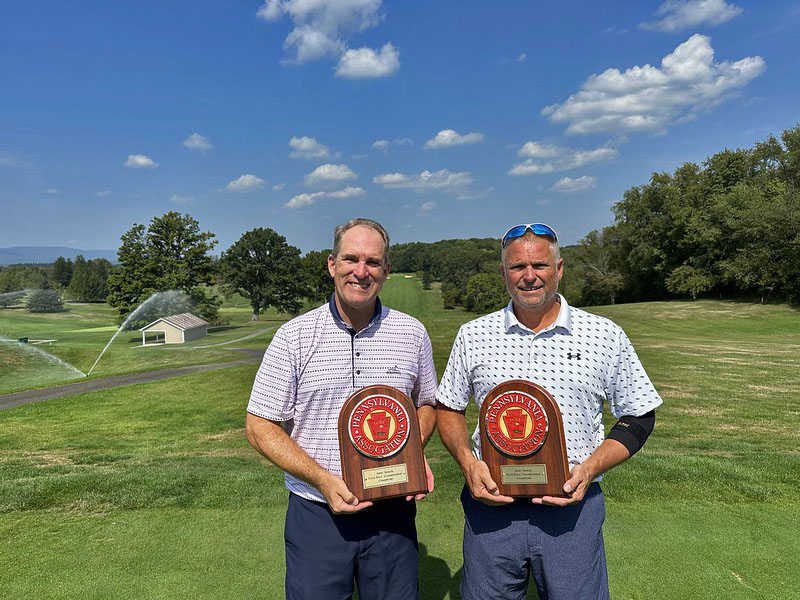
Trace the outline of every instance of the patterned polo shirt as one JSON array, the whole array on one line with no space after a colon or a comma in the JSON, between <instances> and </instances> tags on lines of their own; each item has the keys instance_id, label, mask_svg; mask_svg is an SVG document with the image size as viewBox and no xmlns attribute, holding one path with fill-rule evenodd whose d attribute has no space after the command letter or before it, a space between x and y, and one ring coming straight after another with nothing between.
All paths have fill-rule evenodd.
<instances>
[{"instance_id":1,"label":"patterned polo shirt","mask_svg":"<svg viewBox=\"0 0 800 600\"><path fill-rule=\"evenodd\" d=\"M382 306L378 299L371 322L357 333L342 320L332 296L329 303L291 320L280 327L269 345L255 379L247 410L251 414L274 421L282 421L288 435L324 469L338 476L341 472L337 424L340 410L351 394L366 386L379 384L392 386L402 391L414 401L415 405L434 404L437 384L430 339L423 325L413 317ZM285 481L289 490L307 499L325 502L323 495L311 485L286 472Z\"/></svg>"},{"instance_id":2,"label":"patterned polo shirt","mask_svg":"<svg viewBox=\"0 0 800 600\"><path fill-rule=\"evenodd\" d=\"M537 333L520 323L513 311L511 302L505 308L464 324L459 330L436 395L437 401L452 409L464 410L473 396L479 408L493 387L507 380L522 379L539 384L557 400L563 419L569 465L583 463L604 440L602 412L604 401L616 419L625 415L640 416L659 406L662 401L645 371L624 331L610 320L569 306L564 297L559 295L561 304L557 318L551 325ZM475 457L480 458L480 435L477 427L472 438Z\"/></svg>"}]
</instances>

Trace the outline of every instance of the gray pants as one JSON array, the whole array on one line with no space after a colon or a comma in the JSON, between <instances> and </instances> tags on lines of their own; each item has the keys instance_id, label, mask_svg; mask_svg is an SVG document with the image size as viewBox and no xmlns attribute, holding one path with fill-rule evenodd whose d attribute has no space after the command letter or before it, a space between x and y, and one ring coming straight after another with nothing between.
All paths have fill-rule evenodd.
<instances>
[{"instance_id":1,"label":"gray pants","mask_svg":"<svg viewBox=\"0 0 800 600\"><path fill-rule=\"evenodd\" d=\"M461 498L465 515L463 550L465 560L460 592L464 600L524 600L527 590L529 572L534 581L541 600L608 600L609 592L602 529L605 513L604 499L599 484L593 482L581 504L565 507L535 505L525 498L504 506L487 506L473 499L465 486Z\"/></svg>"}]
</instances>

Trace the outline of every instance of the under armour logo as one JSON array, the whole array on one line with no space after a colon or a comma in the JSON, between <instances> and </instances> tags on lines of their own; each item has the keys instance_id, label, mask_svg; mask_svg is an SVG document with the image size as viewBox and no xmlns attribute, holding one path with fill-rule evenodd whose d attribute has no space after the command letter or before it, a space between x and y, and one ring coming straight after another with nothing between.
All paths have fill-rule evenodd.
<instances>
[{"instance_id":1,"label":"under armour logo","mask_svg":"<svg viewBox=\"0 0 800 600\"><path fill-rule=\"evenodd\" d=\"M401 374L401 372L398 368L397 366L393 366L387 370L387 374Z\"/></svg>"},{"instance_id":2,"label":"under armour logo","mask_svg":"<svg viewBox=\"0 0 800 600\"><path fill-rule=\"evenodd\" d=\"M580 350L574 353L570 351L570 352L567 353L567 357L570 361L574 358L578 360L580 360L581 356Z\"/></svg>"}]
</instances>

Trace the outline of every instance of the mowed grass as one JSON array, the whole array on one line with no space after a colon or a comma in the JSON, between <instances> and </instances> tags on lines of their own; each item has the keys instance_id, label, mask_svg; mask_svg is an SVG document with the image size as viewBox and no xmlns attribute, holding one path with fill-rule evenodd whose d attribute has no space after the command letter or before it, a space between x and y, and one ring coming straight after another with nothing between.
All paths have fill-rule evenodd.
<instances>
[{"instance_id":1,"label":"mowed grass","mask_svg":"<svg viewBox=\"0 0 800 600\"><path fill-rule=\"evenodd\" d=\"M244 410L256 366L245 366L18 407L0 412L0 598L283 598L283 527L286 499L281 472L249 448L243 436ZM798 313L787 308L716 302L674 302L592 308L625 327L664 400L655 432L643 452L605 477L608 518L604 527L613 599L684 598L796 598L800 580L796 567L800 477L797 354L800 337ZM435 492L419 505L422 598L456 598L461 566L461 474L437 438L426 450L437 479ZM441 309L439 291L422 291L418 280L394 276L386 285L381 299L389 306L417 315L431 331L438 374L442 373L457 327L474 315Z\"/></svg>"},{"instance_id":2,"label":"mowed grass","mask_svg":"<svg viewBox=\"0 0 800 600\"><path fill-rule=\"evenodd\" d=\"M82 375L71 368L88 373L116 331L117 311L106 304L66 304L66 312L46 314L34 314L22 309L0 309L0 337L12 340L28 336L30 343L25 345L0 341L0 393L64 383L82 379ZM251 321L251 309L240 299L239 306L223 305L220 315L229 325L210 328L207 337L184 344L141 347L141 332L125 331L118 335L92 371L91 378L123 374L179 366L228 362L245 357L229 348L264 348L275 329L289 317L271 311L261 315L260 321Z\"/></svg>"}]
</instances>

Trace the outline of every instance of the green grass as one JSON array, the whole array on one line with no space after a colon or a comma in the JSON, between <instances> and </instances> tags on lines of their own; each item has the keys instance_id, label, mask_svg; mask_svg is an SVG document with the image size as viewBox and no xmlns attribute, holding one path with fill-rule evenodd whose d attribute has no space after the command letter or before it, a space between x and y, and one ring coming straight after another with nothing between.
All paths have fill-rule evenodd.
<instances>
[{"instance_id":1,"label":"green grass","mask_svg":"<svg viewBox=\"0 0 800 600\"><path fill-rule=\"evenodd\" d=\"M33 342L37 340L53 340L38 344L31 343L25 348L13 343L0 343L0 393L71 382L82 378L81 374L61 365L32 349L36 348L65 362L84 373L88 372L116 331L116 310L104 304L66 304L68 310L62 313L34 314L22 309L0 309L0 336L12 340L27 336ZM141 334L137 331L120 332L91 373L91 378L146 371L170 367L227 362L243 358L242 353L232 352L230 348L264 348L274 332L288 317L269 311L256 322L250 320L251 311L249 306L227 306L221 308L220 317L228 321L230 325L209 329L208 337L184 344L141 347Z\"/></svg>"},{"instance_id":2,"label":"green grass","mask_svg":"<svg viewBox=\"0 0 800 600\"><path fill-rule=\"evenodd\" d=\"M0 598L282 598L283 569L282 527L286 501L281 472L248 448L243 433L244 410L256 366L245 366L27 405L0 412ZM624 326L664 399L655 432L642 452L606 477L607 518L605 534L613 599L707 598L764 599L796 598L800 580L795 564L800 548L797 491L800 487L800 388L796 376L800 338L800 315L789 308L717 302L670 302L592 308ZM436 489L419 507L422 597L428 599L456 598L461 566L461 474L438 439L426 451L437 478ZM437 369L441 375L458 326L473 316L461 311L442 311L438 290L421 291L418 281L393 277L385 286L382 301L419 317L431 332Z\"/></svg>"}]
</instances>

